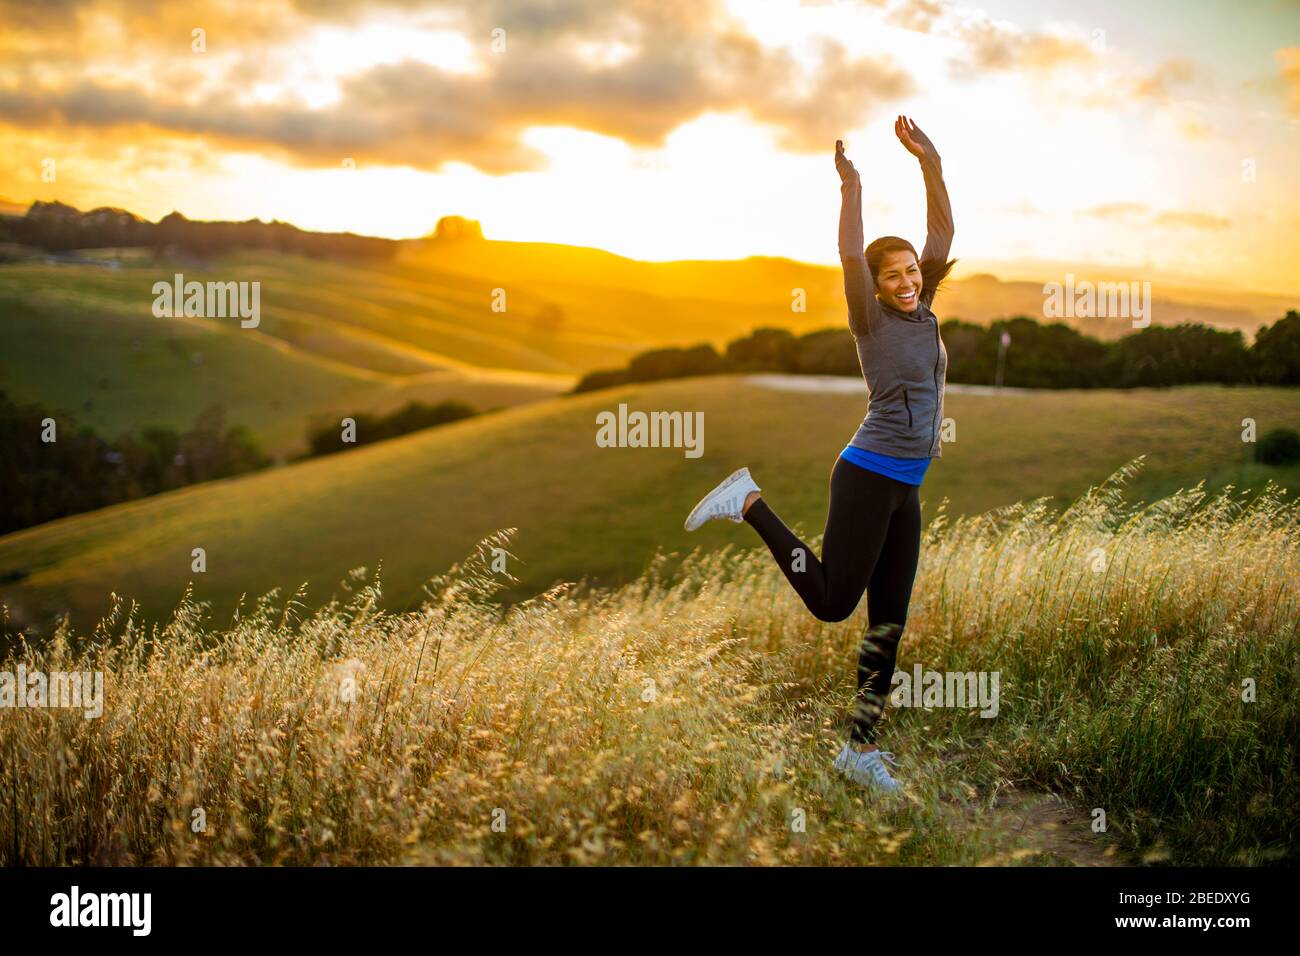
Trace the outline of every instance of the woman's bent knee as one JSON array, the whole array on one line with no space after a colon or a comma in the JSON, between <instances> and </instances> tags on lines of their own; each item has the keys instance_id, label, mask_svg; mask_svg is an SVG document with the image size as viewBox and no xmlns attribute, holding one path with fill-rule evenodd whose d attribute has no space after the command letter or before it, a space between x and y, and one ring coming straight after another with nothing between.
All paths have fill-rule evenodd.
<instances>
[{"instance_id":1,"label":"woman's bent knee","mask_svg":"<svg viewBox=\"0 0 1300 956\"><path fill-rule=\"evenodd\" d=\"M835 603L830 602L814 611L814 615L821 621L831 623L841 622L848 619L856 610L857 602L850 604L842 601Z\"/></svg>"}]
</instances>

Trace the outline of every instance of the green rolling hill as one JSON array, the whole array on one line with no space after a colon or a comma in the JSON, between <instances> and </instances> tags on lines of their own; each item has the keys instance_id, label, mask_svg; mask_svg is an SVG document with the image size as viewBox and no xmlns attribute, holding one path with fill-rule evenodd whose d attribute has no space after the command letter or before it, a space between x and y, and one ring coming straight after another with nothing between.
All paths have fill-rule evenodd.
<instances>
[{"instance_id":1,"label":"green rolling hill","mask_svg":"<svg viewBox=\"0 0 1300 956\"><path fill-rule=\"evenodd\" d=\"M288 454L302 448L308 421L316 415L365 411L386 412L407 401L461 398L484 410L548 397L569 386L573 377L477 367L429 352L417 335L385 335L359 320L345 321L337 316L367 314L367 303L350 289L345 296L329 292L318 270L329 266L309 260L273 257L256 268L235 262L201 271L174 262L163 269L136 264L115 268L37 264L0 266L0 386L18 401L34 401L71 414L78 422L110 436L152 425L185 428L208 404L224 404L229 422L248 425L271 453ZM241 328L237 319L157 318L152 313L152 283L173 269L197 280L262 275L262 316L258 328ZM415 324L394 312L389 325Z\"/></svg>"}]
</instances>

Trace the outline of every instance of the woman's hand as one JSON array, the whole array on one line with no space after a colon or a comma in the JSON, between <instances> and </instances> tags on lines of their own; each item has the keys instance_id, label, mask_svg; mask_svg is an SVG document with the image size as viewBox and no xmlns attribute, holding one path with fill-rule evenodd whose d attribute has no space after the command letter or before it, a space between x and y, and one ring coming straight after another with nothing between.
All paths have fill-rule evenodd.
<instances>
[{"instance_id":1,"label":"woman's hand","mask_svg":"<svg viewBox=\"0 0 1300 956\"><path fill-rule=\"evenodd\" d=\"M937 156L937 151L928 136L907 116L899 115L896 120L895 127L895 132L900 142L908 151L918 159L922 159L928 156Z\"/></svg>"},{"instance_id":2,"label":"woman's hand","mask_svg":"<svg viewBox=\"0 0 1300 956\"><path fill-rule=\"evenodd\" d=\"M852 177L856 175L856 171L852 162L848 160L845 154L842 140L836 140L835 165L842 182L846 182L850 181Z\"/></svg>"}]
</instances>

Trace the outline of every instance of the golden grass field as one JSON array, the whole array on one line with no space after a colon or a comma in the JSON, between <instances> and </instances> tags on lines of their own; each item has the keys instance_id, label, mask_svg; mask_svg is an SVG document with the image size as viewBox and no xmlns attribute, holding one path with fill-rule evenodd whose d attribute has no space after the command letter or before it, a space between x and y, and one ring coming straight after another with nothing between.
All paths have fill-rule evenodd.
<instances>
[{"instance_id":1,"label":"golden grass field","mask_svg":"<svg viewBox=\"0 0 1300 956\"><path fill-rule=\"evenodd\" d=\"M561 586L504 611L492 598L510 579L493 569L494 547L510 547L508 533L487 537L468 561L429 583L427 602L407 613L384 612L379 585L355 575L347 598L310 614L286 592L249 604L230 625L214 623L187 601L163 627L146 627L121 605L95 632L67 630L20 653L27 669L104 671L106 708L98 720L58 710L0 710L0 864L190 864L535 863L572 864L1056 864L1116 862L1246 864L1293 861L1296 844L1300 560L1297 507L1272 493L1210 497L1195 489L1139 507L1123 497L1128 468L1055 515L1041 501L929 524L898 667L999 672L1001 708L992 720L962 709L888 707L880 729L883 746L897 755L907 795L879 798L836 778L829 765L843 738L866 605L845 623L821 624L803 609L764 550L728 547L608 590ZM1068 843L1044 829L1007 833L997 811L1009 795L1051 791L1067 798L1075 820ZM1105 833L1087 826L1104 809Z\"/></svg>"}]
</instances>

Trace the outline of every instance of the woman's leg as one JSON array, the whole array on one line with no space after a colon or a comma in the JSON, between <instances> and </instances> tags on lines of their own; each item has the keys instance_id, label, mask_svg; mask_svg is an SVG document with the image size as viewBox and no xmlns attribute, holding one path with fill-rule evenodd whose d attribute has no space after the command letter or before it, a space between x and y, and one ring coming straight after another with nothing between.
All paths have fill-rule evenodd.
<instances>
[{"instance_id":1,"label":"woman's leg","mask_svg":"<svg viewBox=\"0 0 1300 956\"><path fill-rule=\"evenodd\" d=\"M906 621L919 555L921 520L918 488L912 486L890 518L882 548L868 585L869 628L861 644L858 671L858 690L851 740L858 745L875 744L875 725L887 701L899 643Z\"/></svg>"},{"instance_id":2,"label":"woman's leg","mask_svg":"<svg viewBox=\"0 0 1300 956\"><path fill-rule=\"evenodd\" d=\"M821 558L787 528L761 497L744 512L744 520L753 526L765 542L781 570L810 611L821 621L840 621L849 617L857 606L877 564L893 513L910 487L839 458L833 468L830 483L830 501Z\"/></svg>"}]
</instances>

